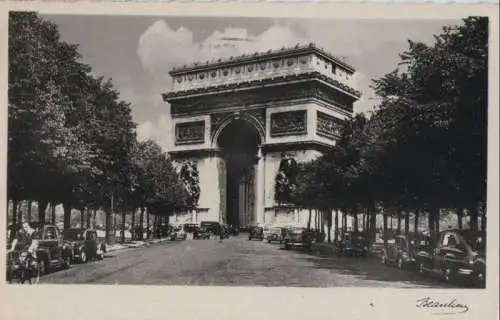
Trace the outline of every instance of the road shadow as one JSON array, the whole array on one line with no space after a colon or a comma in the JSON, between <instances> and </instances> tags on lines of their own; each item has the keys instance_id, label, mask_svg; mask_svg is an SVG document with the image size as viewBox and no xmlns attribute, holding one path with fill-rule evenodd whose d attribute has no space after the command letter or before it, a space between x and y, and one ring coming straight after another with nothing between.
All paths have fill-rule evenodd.
<instances>
[{"instance_id":1,"label":"road shadow","mask_svg":"<svg viewBox=\"0 0 500 320\"><path fill-rule=\"evenodd\" d=\"M311 267L315 269L325 269L340 274L353 276L361 280L365 280L381 282L387 282L388 284L397 282L418 288L470 288L462 284L450 284L446 283L440 279L429 275L422 275L412 270L399 270L396 266L388 265L384 265L375 257L338 256L334 254L321 252L298 250L293 250L299 254L299 258L310 263Z\"/></svg>"}]
</instances>

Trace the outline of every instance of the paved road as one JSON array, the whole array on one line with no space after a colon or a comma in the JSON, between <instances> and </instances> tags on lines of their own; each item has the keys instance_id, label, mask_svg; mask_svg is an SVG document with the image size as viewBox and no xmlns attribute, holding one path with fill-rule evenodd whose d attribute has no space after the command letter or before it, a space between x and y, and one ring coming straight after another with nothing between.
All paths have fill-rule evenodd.
<instances>
[{"instance_id":1,"label":"paved road","mask_svg":"<svg viewBox=\"0 0 500 320\"><path fill-rule=\"evenodd\" d=\"M407 288L434 287L445 288L446 284L438 280L424 278L416 274L381 265L376 259L326 257L316 252L284 251L278 245L260 241L248 241L245 235L228 239L221 243L217 240L190 240L158 244L147 247L112 253L102 261L93 262L83 265L73 265L71 269L55 272L41 278L40 283L124 284L206 285L323 287L345 286L354 287L394 287Z\"/></svg>"}]
</instances>

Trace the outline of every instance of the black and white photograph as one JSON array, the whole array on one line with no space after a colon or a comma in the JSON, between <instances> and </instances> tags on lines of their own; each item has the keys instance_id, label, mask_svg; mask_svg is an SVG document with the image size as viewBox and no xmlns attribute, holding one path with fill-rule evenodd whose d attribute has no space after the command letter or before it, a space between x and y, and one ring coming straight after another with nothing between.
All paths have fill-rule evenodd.
<instances>
[{"instance_id":1,"label":"black and white photograph","mask_svg":"<svg viewBox=\"0 0 500 320\"><path fill-rule=\"evenodd\" d=\"M482 15L426 19L395 18L387 19L177 15L58 13L12 10L8 12L8 77L6 121L6 179L4 272L6 287L40 288L55 285L130 285L137 287L174 286L197 287L422 289L422 298L415 307L443 307L431 298L433 290L486 292L487 278L498 279L498 252L492 257L487 232L499 233L488 218L499 213L489 210L488 150L491 106L491 17ZM469 307L454 299L444 307L466 313ZM488 260L496 261L496 269L487 268Z\"/></svg>"}]
</instances>

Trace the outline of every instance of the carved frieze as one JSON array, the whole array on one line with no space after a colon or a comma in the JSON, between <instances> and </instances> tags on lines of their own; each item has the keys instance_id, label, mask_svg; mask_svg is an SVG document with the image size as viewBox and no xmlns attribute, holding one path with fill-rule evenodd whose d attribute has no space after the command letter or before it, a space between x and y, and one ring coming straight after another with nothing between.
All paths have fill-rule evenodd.
<instances>
[{"instance_id":1,"label":"carved frieze","mask_svg":"<svg viewBox=\"0 0 500 320\"><path fill-rule=\"evenodd\" d=\"M344 121L344 120L340 119L318 111L317 114L317 134L319 135L333 140L339 138Z\"/></svg>"},{"instance_id":2,"label":"carved frieze","mask_svg":"<svg viewBox=\"0 0 500 320\"><path fill-rule=\"evenodd\" d=\"M270 133L271 137L307 134L307 110L299 110L297 111L283 112L275 113L271 114L270 124Z\"/></svg>"},{"instance_id":3,"label":"carved frieze","mask_svg":"<svg viewBox=\"0 0 500 320\"><path fill-rule=\"evenodd\" d=\"M190 144L199 144L204 142L205 132L205 121L194 121L196 122L177 123L175 127L175 145Z\"/></svg>"},{"instance_id":4,"label":"carved frieze","mask_svg":"<svg viewBox=\"0 0 500 320\"><path fill-rule=\"evenodd\" d=\"M262 88L241 92L229 92L221 95L206 97L184 99L172 102L171 109L172 114L187 114L199 112L208 112L233 107L244 108L251 105L263 105L275 102L285 101L309 98L316 98L338 108L342 109L349 113L352 112L352 102L344 95L324 87L320 87L313 84L303 84L297 84L270 88L266 89Z\"/></svg>"}]
</instances>

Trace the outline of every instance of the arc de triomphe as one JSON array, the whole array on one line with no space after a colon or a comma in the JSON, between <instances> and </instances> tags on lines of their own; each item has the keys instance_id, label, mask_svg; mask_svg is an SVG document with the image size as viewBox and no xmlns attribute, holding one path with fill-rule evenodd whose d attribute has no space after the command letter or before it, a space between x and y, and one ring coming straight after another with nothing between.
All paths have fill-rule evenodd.
<instances>
[{"instance_id":1,"label":"arc de triomphe","mask_svg":"<svg viewBox=\"0 0 500 320\"><path fill-rule=\"evenodd\" d=\"M229 58L213 62L199 63L174 69L169 72L174 81L173 91L163 94L163 100L170 103L173 129L173 149L168 151L174 162L193 161L199 169L201 193L196 217L186 216L179 222L222 221L242 227L252 224L304 224L307 215L278 208L274 200L275 180L280 163L284 156L293 158L298 162L312 160L334 144L339 132L339 125L352 117L353 103L361 97L356 89L355 72L354 68L314 45L310 44Z\"/></svg>"}]
</instances>

